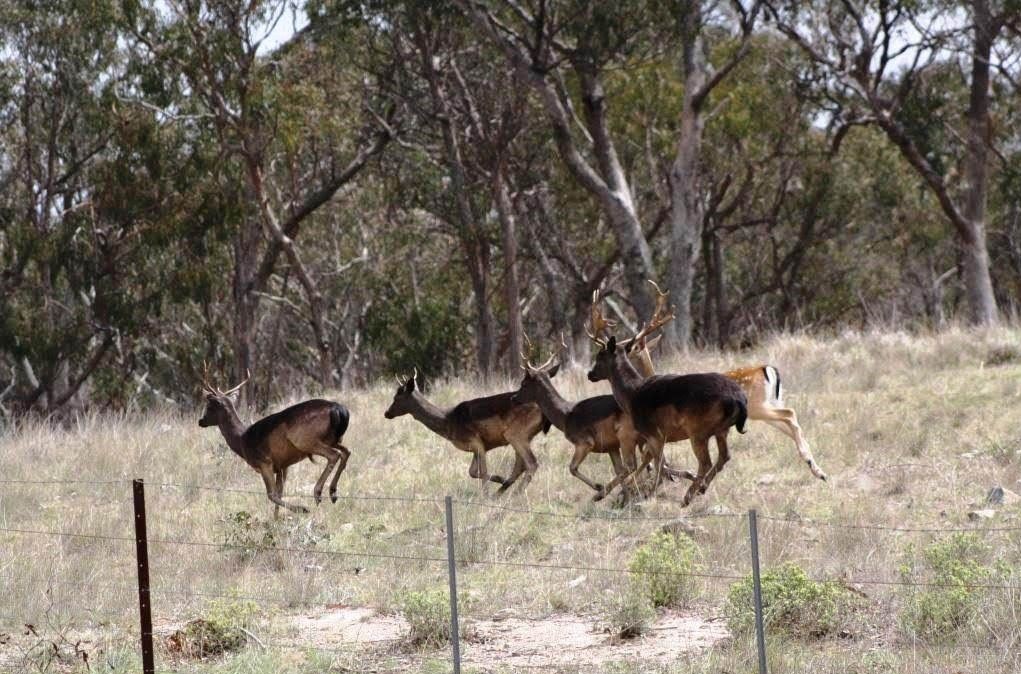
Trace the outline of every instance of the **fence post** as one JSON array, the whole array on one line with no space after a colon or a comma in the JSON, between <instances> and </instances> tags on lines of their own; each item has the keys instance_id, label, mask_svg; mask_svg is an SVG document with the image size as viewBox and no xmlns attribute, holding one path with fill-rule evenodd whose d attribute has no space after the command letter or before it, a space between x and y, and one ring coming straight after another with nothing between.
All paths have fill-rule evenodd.
<instances>
[{"instance_id":1,"label":"fence post","mask_svg":"<svg viewBox=\"0 0 1021 674\"><path fill-rule=\"evenodd\" d=\"M136 478L133 483L136 547L136 556L138 567L138 582L140 617L140 629L142 652L143 674L155 674L149 579L144 487L144 480Z\"/></svg>"},{"instance_id":2,"label":"fence post","mask_svg":"<svg viewBox=\"0 0 1021 674\"><path fill-rule=\"evenodd\" d=\"M754 606L758 653L759 669L760 674L768 674L764 630L760 575L757 528L757 514L755 509L750 509L748 513L752 563Z\"/></svg>"},{"instance_id":3,"label":"fence post","mask_svg":"<svg viewBox=\"0 0 1021 674\"><path fill-rule=\"evenodd\" d=\"M445 500L445 510L449 590L451 614L451 639L453 659L453 674L461 674L461 662L459 636L458 604L456 578L456 572L454 546L454 534L452 496L446 495Z\"/></svg>"}]
</instances>

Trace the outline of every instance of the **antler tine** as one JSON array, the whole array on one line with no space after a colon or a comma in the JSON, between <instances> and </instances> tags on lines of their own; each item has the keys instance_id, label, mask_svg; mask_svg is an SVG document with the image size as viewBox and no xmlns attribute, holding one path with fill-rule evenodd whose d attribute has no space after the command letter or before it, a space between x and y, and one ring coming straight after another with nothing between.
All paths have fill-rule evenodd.
<instances>
[{"instance_id":1,"label":"antler tine","mask_svg":"<svg viewBox=\"0 0 1021 674\"><path fill-rule=\"evenodd\" d=\"M616 326L616 322L608 319L604 316L600 308L600 292L598 289L593 291L593 298L590 310L590 318L591 332L586 328L586 334L597 344L601 347L605 346L605 339L602 338L608 328Z\"/></svg>"},{"instance_id":2,"label":"antler tine","mask_svg":"<svg viewBox=\"0 0 1021 674\"><path fill-rule=\"evenodd\" d=\"M414 366L413 373L411 379L417 383L417 377L418 375L417 366Z\"/></svg>"},{"instance_id":3,"label":"antler tine","mask_svg":"<svg viewBox=\"0 0 1021 674\"><path fill-rule=\"evenodd\" d=\"M204 359L203 361L202 388L205 393L213 395L221 395L221 392L209 382L209 373L208 362Z\"/></svg>"},{"instance_id":4,"label":"antler tine","mask_svg":"<svg viewBox=\"0 0 1021 674\"><path fill-rule=\"evenodd\" d=\"M671 307L668 307L668 301L669 291L663 292L655 282L650 279L648 281L656 290L658 294L656 305L653 316L645 323L641 329L629 342L633 344L637 344L651 333L673 320L675 317Z\"/></svg>"},{"instance_id":5,"label":"antler tine","mask_svg":"<svg viewBox=\"0 0 1021 674\"><path fill-rule=\"evenodd\" d=\"M246 378L238 384L230 389L219 394L226 396L230 395L239 390L249 381L251 377L250 370L246 368Z\"/></svg>"}]
</instances>

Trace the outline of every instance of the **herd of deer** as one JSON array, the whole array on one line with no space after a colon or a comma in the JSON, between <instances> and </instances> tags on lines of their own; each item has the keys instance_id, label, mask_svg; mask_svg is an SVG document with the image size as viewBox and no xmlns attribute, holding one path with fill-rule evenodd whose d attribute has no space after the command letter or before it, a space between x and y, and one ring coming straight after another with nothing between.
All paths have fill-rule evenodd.
<instances>
[{"instance_id":1,"label":"herd of deer","mask_svg":"<svg viewBox=\"0 0 1021 674\"><path fill-rule=\"evenodd\" d=\"M616 325L602 315L598 291L593 298L590 336L600 348L587 378L593 382L609 380L612 393L572 403L559 394L552 382L559 368L556 352L544 364L536 366L522 353L524 377L518 390L465 401L447 410L430 403L420 392L416 372L400 384L384 417L390 419L409 414L459 449L473 454L468 475L479 480L497 482L502 493L523 476L521 490L531 479L539 465L529 443L538 434L555 425L575 447L569 472L594 490L598 501L620 486L626 500L643 472L652 464L657 486L660 475L692 481L681 503L686 507L695 495L703 493L728 460L727 434L733 425L742 433L747 419L764 421L790 437L814 476L827 479L813 458L793 410L782 406L782 389L777 369L769 365L749 367L721 373L655 375L650 351L658 339L648 337L672 319L665 293L660 292L654 316L630 339L618 341L607 333ZM341 403L317 399L305 401L244 427L230 398L247 380L225 392L211 385L206 377L202 383L207 405L199 426L218 426L229 447L262 476L269 499L277 506L304 513L307 509L281 499L289 466L320 455L327 462L312 492L318 504L331 471L330 497L336 502L336 488L351 452L341 443L349 422L349 413ZM689 439L699 467L696 473L674 470L664 461L664 444ZM605 487L592 481L580 472L580 465L590 453L608 454L615 476ZM511 474L506 478L488 472L487 451L508 444L517 453ZM715 464L709 451L709 438L715 438L718 450Z\"/></svg>"}]
</instances>

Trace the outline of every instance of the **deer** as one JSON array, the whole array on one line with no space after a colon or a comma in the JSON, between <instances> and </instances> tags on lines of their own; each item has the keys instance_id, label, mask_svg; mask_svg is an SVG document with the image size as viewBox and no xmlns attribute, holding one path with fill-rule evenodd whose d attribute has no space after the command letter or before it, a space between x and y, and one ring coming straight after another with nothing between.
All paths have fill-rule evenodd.
<instances>
[{"instance_id":1,"label":"deer","mask_svg":"<svg viewBox=\"0 0 1021 674\"><path fill-rule=\"evenodd\" d=\"M336 503L338 482L350 456L350 450L341 443L349 425L350 415L346 407L336 402L320 399L307 400L260 419L246 428L237 414L231 396L242 388L250 379L250 372L241 383L224 392L209 383L207 371L201 384L206 400L205 410L198 422L200 427L218 426L229 448L262 476L268 498L276 507L274 512L277 516L281 507L297 513L307 513L309 508L285 502L282 497L289 467L303 460L319 456L326 459L326 465L315 485L313 495L316 505L322 502L322 491L329 474L335 469L329 491L331 502Z\"/></svg>"},{"instance_id":2,"label":"deer","mask_svg":"<svg viewBox=\"0 0 1021 674\"><path fill-rule=\"evenodd\" d=\"M558 354L552 354L546 362L538 366L532 364L526 354L522 353L524 375L518 390L511 397L516 403L536 403L545 417L574 445L574 453L569 466L570 473L598 493L605 491L603 485L594 482L581 472L580 465L591 452L608 454L616 476L626 475L635 467L634 448L637 437L629 420L612 395L596 396L572 403L563 398L550 381L559 371L560 363L552 364Z\"/></svg>"},{"instance_id":3,"label":"deer","mask_svg":"<svg viewBox=\"0 0 1021 674\"><path fill-rule=\"evenodd\" d=\"M540 431L546 433L551 425L536 404L515 402L511 392L463 401L450 409L444 410L427 400L419 391L416 368L412 376L404 380L398 379L398 387L391 404L384 414L385 418L392 419L409 414L432 431L451 442L457 449L471 453L473 457L469 469L469 477L481 480L484 488L490 481L499 484L498 494L504 493L524 474L519 490L525 490L539 464L529 444ZM515 464L508 478L489 473L486 454L489 450L510 445L516 453Z\"/></svg>"},{"instance_id":4,"label":"deer","mask_svg":"<svg viewBox=\"0 0 1021 674\"><path fill-rule=\"evenodd\" d=\"M747 396L736 382L718 373L643 376L636 370L629 357L631 350L652 332L674 318L665 311L665 300L660 298L655 314L632 339L619 346L613 335L603 344L587 377L592 383L609 379L615 400L630 417L640 440L644 442L642 461L629 476L617 476L593 499L598 501L625 480L632 480L653 461L661 462L665 443L689 439L698 463L698 470L682 500L682 507L688 506L696 495L704 492L729 459L727 436L732 426L743 434L747 415ZM717 462L713 463L709 450L709 438L715 438L718 450Z\"/></svg>"},{"instance_id":5,"label":"deer","mask_svg":"<svg viewBox=\"0 0 1021 674\"><path fill-rule=\"evenodd\" d=\"M745 392L748 400L748 420L765 422L793 440L800 456L816 478L826 481L827 477L815 460L798 422L796 413L793 409L783 406L781 377L777 368L767 363L725 371L721 374L736 382ZM631 359L639 372L650 377L654 372L650 351L663 335L659 335L647 342L643 339L632 351ZM614 327L616 322L605 319L597 308L592 309L593 318L603 330ZM650 280L662 302L668 294L663 292ZM593 302L598 301L598 295L594 295Z\"/></svg>"}]
</instances>

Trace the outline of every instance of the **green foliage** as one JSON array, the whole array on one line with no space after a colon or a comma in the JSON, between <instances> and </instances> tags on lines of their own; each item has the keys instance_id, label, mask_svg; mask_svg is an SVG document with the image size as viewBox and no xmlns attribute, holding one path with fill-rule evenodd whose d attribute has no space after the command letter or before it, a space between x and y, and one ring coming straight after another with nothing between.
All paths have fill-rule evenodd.
<instances>
[{"instance_id":1,"label":"green foliage","mask_svg":"<svg viewBox=\"0 0 1021 674\"><path fill-rule=\"evenodd\" d=\"M677 605L681 605L691 600L695 585L691 576L698 551L696 544L687 535L676 535L659 532L638 548L633 555L629 568L632 574L631 581L639 592L655 607Z\"/></svg>"},{"instance_id":2,"label":"green foliage","mask_svg":"<svg viewBox=\"0 0 1021 674\"><path fill-rule=\"evenodd\" d=\"M609 600L604 608L604 621L606 630L618 638L625 639L635 638L645 633L656 616L656 611L648 597L641 588L632 582L626 590L615 595Z\"/></svg>"},{"instance_id":3,"label":"green foliage","mask_svg":"<svg viewBox=\"0 0 1021 674\"><path fill-rule=\"evenodd\" d=\"M242 510L224 516L221 520L223 526L222 545L228 551L236 555L240 560L245 561L253 559L261 549L273 547L277 545L280 533L272 522L261 520L247 511Z\"/></svg>"},{"instance_id":4,"label":"green foliage","mask_svg":"<svg viewBox=\"0 0 1021 674\"><path fill-rule=\"evenodd\" d=\"M904 581L930 583L947 587L914 587L907 595L900 623L909 634L923 639L941 642L959 635L962 629L974 619L986 594L983 588L969 586L989 582L995 571L984 562L989 553L989 547L975 534L958 532L925 548L920 559L915 558L913 549L908 550L909 560L900 568Z\"/></svg>"},{"instance_id":5,"label":"green foliage","mask_svg":"<svg viewBox=\"0 0 1021 674\"><path fill-rule=\"evenodd\" d=\"M837 583L813 581L797 564L788 563L764 572L761 576L763 619L767 629L783 631L795 637L820 637L832 634L839 628L847 613L853 606L851 594ZM733 633L748 633L754 629L754 589L753 580L750 576L733 584L729 590L726 610L728 625Z\"/></svg>"},{"instance_id":6,"label":"green foliage","mask_svg":"<svg viewBox=\"0 0 1021 674\"><path fill-rule=\"evenodd\" d=\"M451 617L449 597L446 591L439 589L430 590L405 592L398 598L398 606L408 625L407 641L412 645L421 648L439 647L451 640Z\"/></svg>"},{"instance_id":7,"label":"green foliage","mask_svg":"<svg viewBox=\"0 0 1021 674\"><path fill-rule=\"evenodd\" d=\"M206 608L204 616L191 620L182 628L173 633L168 639L168 648L173 652L189 658L203 658L240 650L247 643L247 633L253 625L258 612L257 606L252 602L221 599L211 602Z\"/></svg>"}]
</instances>

